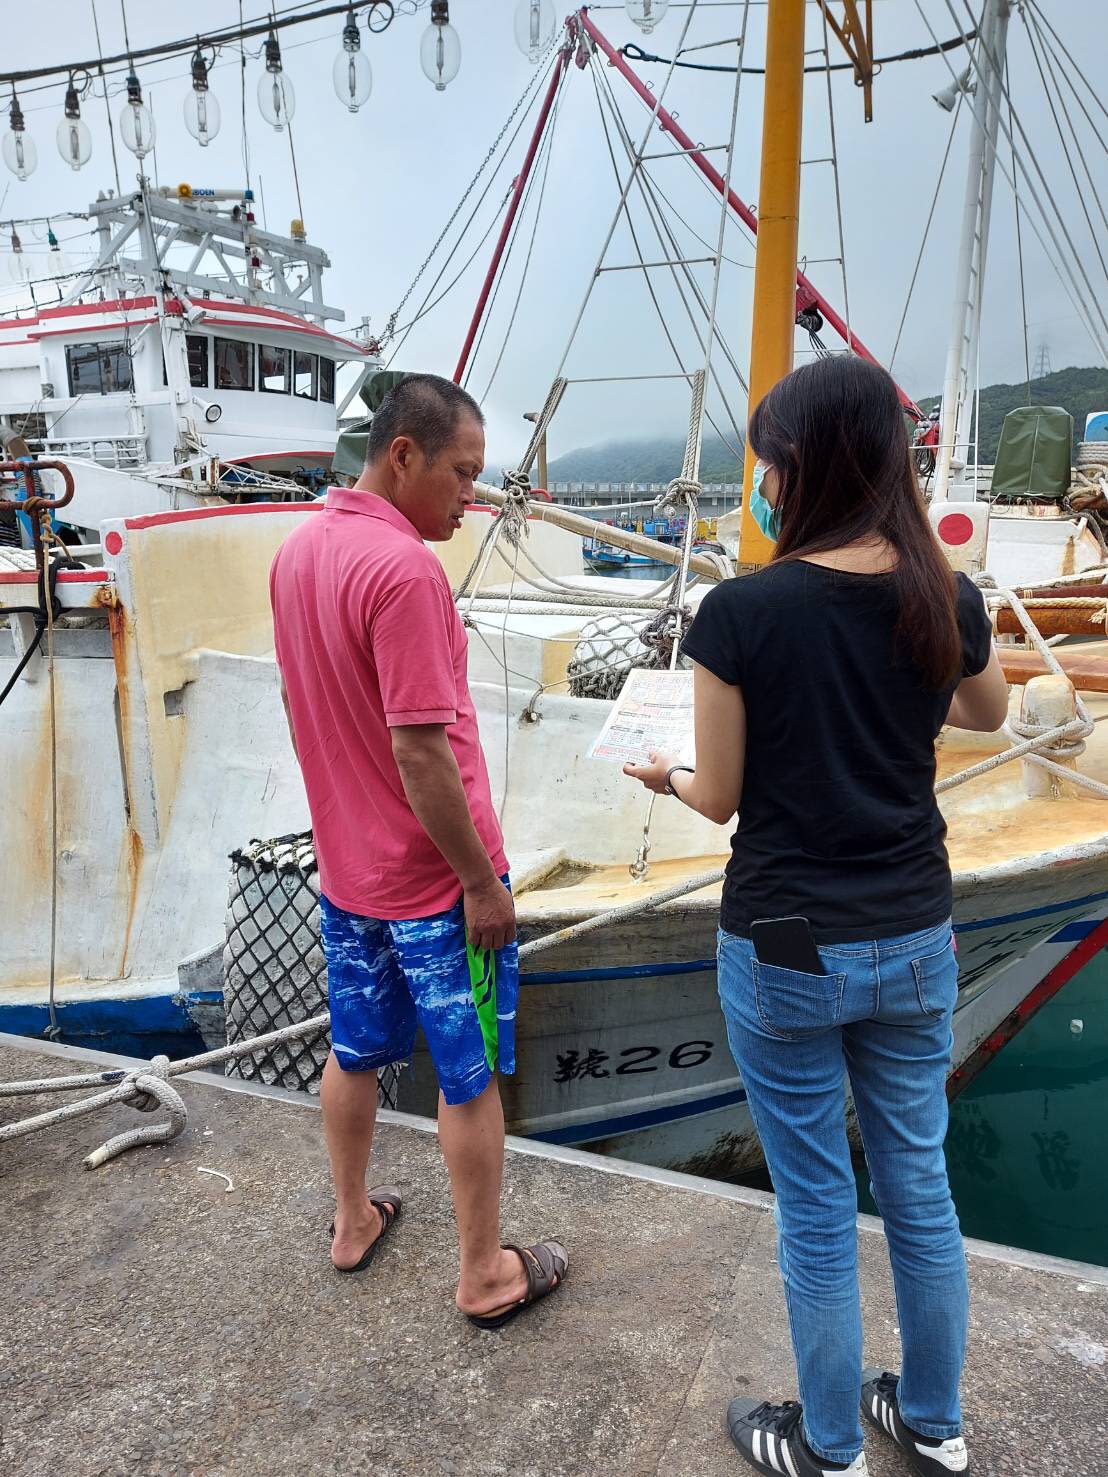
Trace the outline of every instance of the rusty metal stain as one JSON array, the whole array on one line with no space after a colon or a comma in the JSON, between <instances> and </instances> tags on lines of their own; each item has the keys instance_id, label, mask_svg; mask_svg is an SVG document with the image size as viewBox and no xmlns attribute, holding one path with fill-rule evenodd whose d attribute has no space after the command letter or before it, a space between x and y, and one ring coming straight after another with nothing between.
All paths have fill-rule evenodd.
<instances>
[{"instance_id":1,"label":"rusty metal stain","mask_svg":"<svg viewBox=\"0 0 1108 1477\"><path fill-rule=\"evenodd\" d=\"M126 977L128 956L136 914L144 851L142 839L134 825L132 797L132 765L130 751L130 726L131 704L127 665L128 617L114 584L99 585L94 602L106 610L116 681L117 731L123 786L125 826L123 856L126 868L128 889L127 910L118 969L119 978Z\"/></svg>"}]
</instances>

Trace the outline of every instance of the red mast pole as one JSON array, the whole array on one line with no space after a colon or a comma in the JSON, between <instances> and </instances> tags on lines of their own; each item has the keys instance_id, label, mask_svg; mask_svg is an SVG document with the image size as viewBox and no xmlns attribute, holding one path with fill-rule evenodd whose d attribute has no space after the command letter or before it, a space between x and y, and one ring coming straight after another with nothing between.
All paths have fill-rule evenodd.
<instances>
[{"instance_id":1,"label":"red mast pole","mask_svg":"<svg viewBox=\"0 0 1108 1477\"><path fill-rule=\"evenodd\" d=\"M582 9L577 16L584 30L648 108L655 114L661 127L671 135L717 192L726 195L728 204L753 234L757 235L758 223L756 215L726 184L724 179L667 110L658 104L657 99L637 76L620 52L616 50ZM815 306L848 346L863 358L875 363L879 362L805 274L797 270L798 309ZM908 395L897 385L898 394L905 409L921 420L923 415Z\"/></svg>"},{"instance_id":2,"label":"red mast pole","mask_svg":"<svg viewBox=\"0 0 1108 1477\"><path fill-rule=\"evenodd\" d=\"M461 352L453 377L455 384L461 383L468 361L522 198L524 190L548 120L557 91L565 73L572 48L571 40L560 50L520 172L514 183L511 199Z\"/></svg>"}]
</instances>

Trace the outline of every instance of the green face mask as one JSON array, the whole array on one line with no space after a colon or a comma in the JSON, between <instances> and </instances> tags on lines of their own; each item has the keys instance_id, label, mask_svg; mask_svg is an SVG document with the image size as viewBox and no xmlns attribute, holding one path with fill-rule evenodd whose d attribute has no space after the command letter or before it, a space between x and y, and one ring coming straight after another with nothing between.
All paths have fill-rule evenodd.
<instances>
[{"instance_id":1,"label":"green face mask","mask_svg":"<svg viewBox=\"0 0 1108 1477\"><path fill-rule=\"evenodd\" d=\"M761 485L767 470L767 465L759 460L755 464L749 502L750 513L760 530L767 539L776 542L779 532L780 521L777 509L768 503L761 491Z\"/></svg>"}]
</instances>

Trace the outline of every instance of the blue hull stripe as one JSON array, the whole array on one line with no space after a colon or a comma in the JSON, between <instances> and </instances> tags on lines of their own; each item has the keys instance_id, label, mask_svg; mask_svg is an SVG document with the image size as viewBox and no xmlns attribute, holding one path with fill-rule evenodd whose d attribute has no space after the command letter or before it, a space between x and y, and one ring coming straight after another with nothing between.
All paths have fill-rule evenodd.
<instances>
[{"instance_id":1,"label":"blue hull stripe","mask_svg":"<svg viewBox=\"0 0 1108 1477\"><path fill-rule=\"evenodd\" d=\"M1096 894L996 918L958 924L955 932L969 932L1026 920L1099 903L1108 899L1108 891Z\"/></svg>"},{"instance_id":2,"label":"blue hull stripe","mask_svg":"<svg viewBox=\"0 0 1108 1477\"><path fill-rule=\"evenodd\" d=\"M584 1142L681 1120L745 1102L748 1094L742 1088L708 1097L591 1123L577 1123L558 1129L527 1135L534 1139L557 1144L567 1144Z\"/></svg>"},{"instance_id":3,"label":"blue hull stripe","mask_svg":"<svg viewBox=\"0 0 1108 1477\"><path fill-rule=\"evenodd\" d=\"M543 971L527 972L521 975L521 985L538 985L641 978L708 971L716 968L716 958L657 964L559 971ZM1102 893L995 918L960 923L955 926L955 933L966 933L1049 915L1077 907L1081 908L1108 900L1108 892ZM1049 942L1079 942L1097 926L1097 921L1082 920L1065 925Z\"/></svg>"},{"instance_id":4,"label":"blue hull stripe","mask_svg":"<svg viewBox=\"0 0 1108 1477\"><path fill-rule=\"evenodd\" d=\"M598 980L639 978L687 973L705 972L716 968L716 958L631 966L560 971L534 971L521 976L521 983L529 985L582 982Z\"/></svg>"}]
</instances>

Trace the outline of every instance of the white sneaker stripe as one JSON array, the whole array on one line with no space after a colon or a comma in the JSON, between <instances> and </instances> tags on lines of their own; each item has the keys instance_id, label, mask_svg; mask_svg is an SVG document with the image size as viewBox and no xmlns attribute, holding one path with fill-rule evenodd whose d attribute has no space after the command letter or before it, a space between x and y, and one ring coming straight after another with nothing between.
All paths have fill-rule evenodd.
<instances>
[{"instance_id":1,"label":"white sneaker stripe","mask_svg":"<svg viewBox=\"0 0 1108 1477\"><path fill-rule=\"evenodd\" d=\"M781 1454L790 1477L798 1477L798 1473L787 1440L781 1441Z\"/></svg>"},{"instance_id":2,"label":"white sneaker stripe","mask_svg":"<svg viewBox=\"0 0 1108 1477\"><path fill-rule=\"evenodd\" d=\"M777 1458L777 1439L774 1433L766 1432L767 1452L767 1459L774 1471L780 1474L782 1472L782 1468Z\"/></svg>"},{"instance_id":3,"label":"white sneaker stripe","mask_svg":"<svg viewBox=\"0 0 1108 1477\"><path fill-rule=\"evenodd\" d=\"M874 1394L871 1400L871 1408L874 1419L880 1422L881 1418L881 1414L878 1397Z\"/></svg>"},{"instance_id":4,"label":"white sneaker stripe","mask_svg":"<svg viewBox=\"0 0 1108 1477\"><path fill-rule=\"evenodd\" d=\"M755 1427L753 1431L752 1439L753 1445L753 1453L755 1460L759 1462L763 1461L762 1436L761 1430Z\"/></svg>"},{"instance_id":5,"label":"white sneaker stripe","mask_svg":"<svg viewBox=\"0 0 1108 1477\"><path fill-rule=\"evenodd\" d=\"M882 1412L883 1422L888 1433L895 1441L896 1438L896 1432L891 1409L888 1405L883 1403L883 1408Z\"/></svg>"}]
</instances>

